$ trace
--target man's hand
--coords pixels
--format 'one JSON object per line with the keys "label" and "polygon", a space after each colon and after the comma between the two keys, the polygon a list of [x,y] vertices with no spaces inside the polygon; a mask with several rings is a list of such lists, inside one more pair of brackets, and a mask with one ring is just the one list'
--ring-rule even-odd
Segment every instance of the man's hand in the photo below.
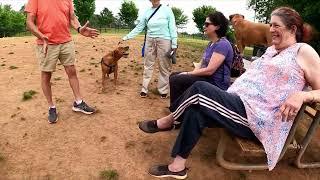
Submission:
{"label": "man's hand", "polygon": [[304,102],[305,98],[305,92],[298,92],[289,96],[285,102],[281,105],[280,110],[282,117],[282,121],[286,121],[293,120],[294,118],[297,114],[299,110]]}
{"label": "man's hand", "polygon": [[88,27],[89,23],[89,21],[87,21],[84,26],[81,27],[79,31],[80,34],[84,36],[94,38],[98,36],[99,35],[98,30],[94,29]]}
{"label": "man's hand", "polygon": [[48,37],[44,36],[42,36],[43,44],[43,52],[45,57],[46,57],[48,48]]}

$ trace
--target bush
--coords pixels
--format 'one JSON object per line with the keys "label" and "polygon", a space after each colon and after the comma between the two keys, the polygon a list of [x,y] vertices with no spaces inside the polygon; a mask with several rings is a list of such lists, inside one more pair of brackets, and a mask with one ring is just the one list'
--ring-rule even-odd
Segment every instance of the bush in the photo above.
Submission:
{"label": "bush", "polygon": [[100,174],[100,179],[107,180],[118,180],[119,176],[116,170],[103,170],[105,171],[101,171]]}
{"label": "bush", "polygon": [[32,98],[37,92],[33,90],[28,90],[30,91],[27,91],[23,93],[23,97],[22,100],[25,101],[31,99],[32,99]]}

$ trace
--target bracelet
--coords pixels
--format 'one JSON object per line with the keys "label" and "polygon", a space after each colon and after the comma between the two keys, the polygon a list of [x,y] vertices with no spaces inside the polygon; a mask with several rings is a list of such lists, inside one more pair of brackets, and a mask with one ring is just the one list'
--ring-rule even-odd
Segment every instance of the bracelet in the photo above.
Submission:
{"label": "bracelet", "polygon": [[77,28],[77,32],[80,33],[80,30],[81,26]]}

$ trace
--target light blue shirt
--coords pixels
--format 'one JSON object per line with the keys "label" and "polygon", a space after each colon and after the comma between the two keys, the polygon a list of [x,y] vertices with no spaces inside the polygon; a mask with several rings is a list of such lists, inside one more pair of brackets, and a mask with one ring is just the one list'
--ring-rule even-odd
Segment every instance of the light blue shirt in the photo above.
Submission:
{"label": "light blue shirt", "polygon": [[133,38],[144,30],[144,29],[147,24],[147,36],[153,38],[161,38],[169,40],[171,40],[171,47],[173,48],[177,48],[177,33],[174,14],[173,13],[170,7],[163,5],[159,8],[159,9],[154,15],[147,23],[147,21],[151,15],[156,9],[157,8],[151,8],[147,9],[145,13],[139,18],[137,26],[128,34],[121,39],[126,40],[131,39]]}

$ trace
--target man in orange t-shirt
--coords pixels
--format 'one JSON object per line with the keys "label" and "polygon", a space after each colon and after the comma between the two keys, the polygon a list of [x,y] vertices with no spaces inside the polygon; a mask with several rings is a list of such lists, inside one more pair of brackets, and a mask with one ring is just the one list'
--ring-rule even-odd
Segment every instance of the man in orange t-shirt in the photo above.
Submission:
{"label": "man in orange t-shirt", "polygon": [[99,35],[97,30],[88,27],[88,22],[83,26],[81,26],[74,12],[74,8],[72,0],[29,0],[24,11],[27,12],[27,26],[32,33],[37,37],[37,56],[38,56],[41,73],[41,84],[43,92],[48,102],[49,108],[48,123],[55,123],[58,118],[56,108],[53,103],[52,98],[51,84],[50,82],[53,70],[55,71],[57,61],[59,60],[64,67],[69,79],[69,82],[75,98],[72,109],[78,112],[82,112],[86,114],[91,114],[95,112],[95,110],[87,105],[82,99],[80,92],[79,83],[74,65],[75,57],[75,53],[74,44],[71,37],[70,30],[70,26],[77,30],[81,35],[93,38]]}

